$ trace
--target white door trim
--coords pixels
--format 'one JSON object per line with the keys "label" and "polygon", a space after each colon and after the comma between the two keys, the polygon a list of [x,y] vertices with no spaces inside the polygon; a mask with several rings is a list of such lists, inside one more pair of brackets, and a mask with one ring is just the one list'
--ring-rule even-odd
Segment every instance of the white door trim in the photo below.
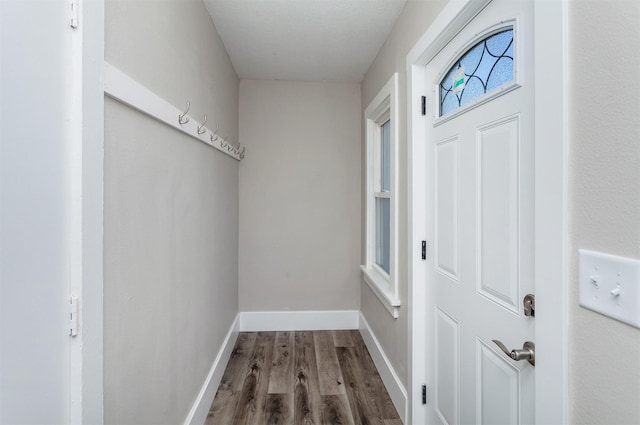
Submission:
{"label": "white door trim", "polygon": [[[535,275],[537,304],[536,325],[536,346],[545,348],[536,354],[536,423],[567,423],[567,340],[566,203],[567,195],[566,78],[566,0],[552,0],[543,2],[536,1],[534,6],[535,82],[536,91],[535,110],[535,229],[535,252],[536,258]],[[454,36],[488,4],[491,0],[465,0],[448,4],[408,54],[406,63],[407,75],[408,172],[409,290],[409,357],[410,373],[409,380],[410,424],[425,424],[425,409],[421,402],[421,386],[427,382],[424,360],[426,354],[424,324],[426,320],[424,305],[425,296],[426,264],[420,259],[421,241],[425,239],[426,194],[421,184],[427,178],[424,170],[426,121],[421,114],[421,96],[428,93],[425,78],[425,66]],[[429,247],[426,255],[429,261]]]}
{"label": "white door trim", "polygon": [[77,28],[71,30],[71,100],[73,104],[70,135],[71,145],[70,163],[71,205],[71,233],[70,295],[79,299],[79,321],[78,336],[70,337],[70,423],[103,424],[103,247],[104,103],[103,74],[104,52],[104,0],[79,0],[74,2],[74,7],[78,9],[77,17],[78,21]]}
{"label": "white door trim", "polygon": [[567,209],[568,190],[567,119],[568,80],[566,59],[567,45],[567,1],[563,0],[535,1],[534,15],[535,126],[535,278],[537,303],[536,322],[536,345],[544,348],[536,354],[536,423],[568,423],[568,405],[567,314],[568,310]]}

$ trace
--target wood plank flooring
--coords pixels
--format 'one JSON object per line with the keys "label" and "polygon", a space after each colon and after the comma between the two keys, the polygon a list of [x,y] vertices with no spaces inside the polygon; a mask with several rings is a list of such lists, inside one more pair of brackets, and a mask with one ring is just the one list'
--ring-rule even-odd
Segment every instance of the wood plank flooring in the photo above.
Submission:
{"label": "wood plank flooring", "polygon": [[206,421],[207,425],[403,425],[398,415],[361,337],[358,330],[340,331],[313,331],[240,333]]}

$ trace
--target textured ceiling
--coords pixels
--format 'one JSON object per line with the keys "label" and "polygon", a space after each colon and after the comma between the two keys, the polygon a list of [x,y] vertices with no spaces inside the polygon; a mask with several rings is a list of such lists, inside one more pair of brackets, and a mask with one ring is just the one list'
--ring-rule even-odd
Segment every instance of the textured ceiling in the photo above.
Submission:
{"label": "textured ceiling", "polygon": [[368,69],[391,30],[407,0],[204,0],[240,79],[253,79],[311,81],[361,82]]}

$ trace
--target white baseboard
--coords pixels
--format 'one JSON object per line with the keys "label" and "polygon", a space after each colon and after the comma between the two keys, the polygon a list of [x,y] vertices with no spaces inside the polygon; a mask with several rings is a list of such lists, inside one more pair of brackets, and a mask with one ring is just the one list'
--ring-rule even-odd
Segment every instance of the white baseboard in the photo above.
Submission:
{"label": "white baseboard", "polygon": [[364,316],[360,312],[360,325],[359,329],[364,341],[395,407],[404,423],[407,423],[408,404],[407,393],[406,389],[399,378],[392,365],[370,327]]}
{"label": "white baseboard", "polygon": [[199,393],[192,408],[184,422],[185,425],[200,425],[204,424],[227,365],[240,330],[240,314],[237,314],[227,334]]}
{"label": "white baseboard", "polygon": [[240,312],[240,330],[249,332],[264,331],[275,331],[316,330],[333,330],[358,329],[359,325],[359,312],[356,310],[347,310],[343,311],[288,311],[266,312]]}

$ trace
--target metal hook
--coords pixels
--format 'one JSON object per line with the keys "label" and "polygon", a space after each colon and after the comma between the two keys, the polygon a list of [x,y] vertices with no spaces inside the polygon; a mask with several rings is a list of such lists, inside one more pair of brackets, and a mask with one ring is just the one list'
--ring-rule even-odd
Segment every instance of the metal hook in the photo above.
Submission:
{"label": "metal hook", "polygon": [[220,143],[221,148],[226,148],[224,147],[228,146],[228,144],[224,138],[221,138]]}
{"label": "metal hook", "polygon": [[205,114],[204,116],[204,120],[201,125],[200,124],[197,128],[197,133],[200,135],[205,133],[206,131],[206,129],[204,129],[204,126],[207,120],[207,116]]}
{"label": "metal hook", "polygon": [[217,124],[214,132],[212,132],[210,139],[212,143],[218,140],[219,139],[219,135],[218,137],[217,133],[219,129],[219,125]]}
{"label": "metal hook", "polygon": [[190,103],[188,100],[186,104],[187,106],[187,107],[184,113],[179,115],[178,120],[181,125],[188,123],[190,119],[186,115],[188,112],[190,108]]}

